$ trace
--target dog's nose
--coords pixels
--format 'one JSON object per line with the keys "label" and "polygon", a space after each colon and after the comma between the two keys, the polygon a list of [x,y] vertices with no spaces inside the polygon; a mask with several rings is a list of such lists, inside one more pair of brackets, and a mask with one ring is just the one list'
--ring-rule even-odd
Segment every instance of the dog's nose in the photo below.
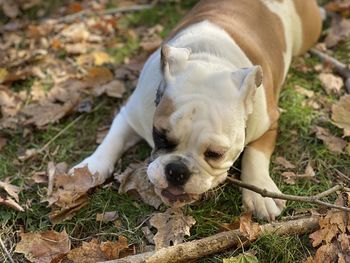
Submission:
{"label": "dog's nose", "polygon": [[166,178],[169,183],[174,186],[181,186],[185,184],[189,178],[190,176],[190,172],[186,165],[180,161],[176,161],[178,162],[173,162],[166,165],[165,168],[165,172]]}

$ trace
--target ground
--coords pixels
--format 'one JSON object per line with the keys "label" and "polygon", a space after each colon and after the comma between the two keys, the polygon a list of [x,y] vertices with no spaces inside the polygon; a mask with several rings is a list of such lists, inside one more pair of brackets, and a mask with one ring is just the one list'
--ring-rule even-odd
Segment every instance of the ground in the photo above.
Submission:
{"label": "ground", "polygon": [[[0,180],[10,177],[11,183],[23,188],[20,194],[20,204],[27,208],[25,212],[18,212],[0,205],[0,235],[9,251],[13,251],[15,245],[18,241],[17,231],[39,231],[49,229],[60,231],[65,228],[75,246],[94,237],[100,240],[114,240],[120,235],[126,236],[130,244],[145,245],[145,239],[140,226],[155,210],[149,206],[124,194],[118,194],[116,182],[110,181],[107,187],[99,187],[90,194],[91,199],[88,205],[79,211],[72,219],[54,226],[49,222],[47,204],[40,201],[47,193],[43,185],[34,184],[29,180],[36,171],[46,171],[48,161],[66,161],[70,167],[90,154],[96,147],[95,139],[98,128],[111,123],[114,113],[130,94],[130,89],[121,100],[104,96],[94,99],[93,110],[89,113],[75,113],[44,129],[30,128],[30,136],[23,137],[24,127],[13,130],[4,129],[0,134],[7,139],[7,143],[0,153]],[[279,105],[282,110],[277,146],[273,156],[270,170],[273,178],[283,193],[299,195],[314,195],[327,189],[338,179],[337,171],[349,175],[350,160],[349,155],[332,153],[315,135],[312,128],[316,125],[329,128],[334,135],[342,137],[342,131],[330,123],[327,110],[314,109],[306,104],[307,98],[295,89],[296,85],[315,92],[314,100],[322,102],[322,108],[337,101],[342,93],[329,95],[323,89],[314,66],[319,63],[318,59],[307,54],[294,60],[283,88]],[[241,195],[238,188],[228,182],[200,201],[186,207],[186,213],[192,215],[197,221],[188,240],[196,239],[217,233],[223,223],[230,223],[242,213]],[[262,237],[251,246],[260,262],[301,262],[314,253],[308,236],[280,236],[270,235]],[[163,3],[150,10],[126,14],[122,21],[130,28],[137,28],[140,24],[150,27],[160,23],[164,28],[160,35],[164,36],[196,1],[184,1],[176,3]],[[297,167],[292,171],[303,174],[309,162],[315,171],[317,180],[301,179],[292,185],[285,183],[281,174],[281,168],[274,160],[281,155]],[[144,143],[140,143],[125,154],[121,162],[117,164],[115,170],[125,169],[129,163],[144,159],[150,154],[150,148]],[[44,152],[24,162],[18,161],[18,156],[24,149],[41,148],[57,134],[66,128],[65,132],[54,140]],[[288,202],[287,207],[281,217],[296,215],[316,206],[297,202]],[[334,48],[335,56],[344,63],[350,64],[350,40]],[[130,57],[138,52],[139,47],[127,42],[122,53],[113,53],[117,63],[121,63],[125,57]],[[103,223],[96,222],[96,214],[101,212],[118,210],[119,218],[116,222]],[[223,258],[242,253],[241,248],[200,260],[200,262],[222,262]],[[31,80],[18,82],[15,89],[26,89],[31,87]],[[13,258],[18,262],[27,262],[20,254],[13,254]],[[0,262],[7,262],[4,253],[0,248]],[[239,175],[239,163],[232,170],[232,174]],[[329,201],[334,201],[335,196],[331,196]],[[306,71],[304,67],[310,67],[311,71]],[[160,210],[165,211],[166,207],[162,206]]]}

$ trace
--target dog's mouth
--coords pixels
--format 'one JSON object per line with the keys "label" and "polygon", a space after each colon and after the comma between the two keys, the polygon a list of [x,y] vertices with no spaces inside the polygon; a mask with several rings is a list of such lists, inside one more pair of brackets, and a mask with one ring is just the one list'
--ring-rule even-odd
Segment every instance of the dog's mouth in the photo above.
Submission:
{"label": "dog's mouth", "polygon": [[159,194],[163,201],[165,203],[171,206],[180,207],[193,202],[199,199],[200,195],[198,194],[193,194],[184,192],[183,189],[176,187],[170,186],[164,189],[158,189]]}

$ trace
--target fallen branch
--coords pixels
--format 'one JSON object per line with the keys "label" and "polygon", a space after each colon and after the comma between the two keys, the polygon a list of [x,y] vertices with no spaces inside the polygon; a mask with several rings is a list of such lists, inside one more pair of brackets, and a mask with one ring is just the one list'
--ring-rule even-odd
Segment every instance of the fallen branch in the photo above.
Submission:
{"label": "fallen branch", "polygon": [[[135,255],[120,259],[102,262],[100,263],[143,263],[184,262],[189,262],[190,260],[194,260],[226,250],[233,247],[238,247],[249,243],[248,239],[238,230],[230,230],[232,231],[222,232],[209,237],[184,243],[150,252]],[[296,234],[300,235],[313,232],[318,228],[318,222],[319,218],[316,216],[311,216],[311,217],[295,220],[265,224],[260,226],[260,230],[258,237],[271,233],[281,235],[291,235]]]}
{"label": "fallen branch", "polygon": [[262,189],[253,185],[247,184],[242,182],[242,181],[235,179],[231,177],[226,178],[235,185],[252,191],[260,194],[261,196],[285,200],[304,202],[313,203],[323,206],[331,208],[339,209],[340,210],[350,212],[350,208],[329,203],[325,202],[321,200],[320,199],[330,195],[331,194],[337,191],[346,190],[350,190],[342,185],[337,185],[319,194],[312,196],[300,196],[290,195],[279,193],[271,192],[265,189]]}
{"label": "fallen branch", "polygon": [[[151,4],[140,5],[128,6],[130,7],[113,8],[107,9],[100,14],[102,15],[108,15],[122,13],[129,12],[133,12],[140,11],[153,8],[155,4],[153,3]],[[62,23],[70,23],[79,18],[82,18],[86,16],[91,16],[95,14],[92,10],[88,9],[87,9],[76,13],[62,17],[58,19],[57,18],[57,22]]]}
{"label": "fallen branch", "polygon": [[348,94],[349,92],[350,94],[350,72],[349,67],[345,64],[330,56],[314,48],[310,50],[310,53],[318,57],[323,61],[329,63],[334,66],[334,68],[338,74],[344,78],[345,87]]}

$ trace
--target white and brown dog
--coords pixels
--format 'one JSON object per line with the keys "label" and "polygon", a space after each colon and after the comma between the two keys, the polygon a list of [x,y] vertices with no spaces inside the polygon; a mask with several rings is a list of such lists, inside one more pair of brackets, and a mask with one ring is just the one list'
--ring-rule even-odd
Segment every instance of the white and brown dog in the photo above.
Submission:
{"label": "white and brown dog", "polygon": [[[87,165],[91,172],[98,172],[105,177],[110,176],[116,162],[127,149],[143,138],[149,143],[153,150],[147,173],[157,192],[165,203],[178,206],[194,201],[203,193],[225,181],[229,169],[244,149],[241,180],[271,191],[280,192],[269,175],[269,161],[274,148],[277,133],[278,107],[278,96],[293,56],[303,53],[317,41],[321,30],[321,21],[320,12],[315,0],[201,0],[186,16],[159,50],[152,54],[144,66],[136,89],[126,104],[115,118],[108,134],[102,143],[93,154],[76,166],[81,167]],[[282,200],[265,198],[254,192],[243,189],[243,205],[261,218],[273,219],[280,214],[285,204]]]}

